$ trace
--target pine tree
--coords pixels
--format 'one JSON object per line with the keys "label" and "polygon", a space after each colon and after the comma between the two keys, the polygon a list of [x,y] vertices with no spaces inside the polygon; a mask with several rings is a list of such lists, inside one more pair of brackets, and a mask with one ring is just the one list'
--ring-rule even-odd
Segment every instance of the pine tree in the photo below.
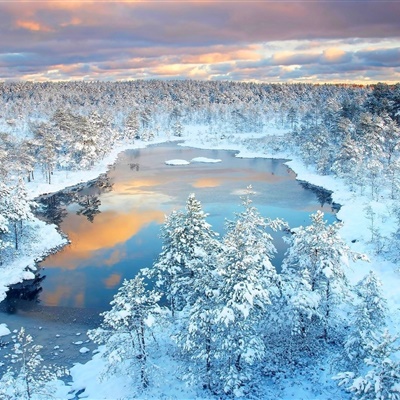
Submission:
{"label": "pine tree", "polygon": [[265,319],[273,299],[279,292],[279,278],[270,260],[273,256],[276,250],[272,242],[272,237],[265,229],[277,229],[284,225],[281,220],[268,220],[261,216],[253,205],[250,197],[253,193],[249,186],[247,194],[242,200],[244,211],[237,215],[235,221],[228,223],[227,232],[223,241],[223,251],[219,258],[219,271],[221,279],[217,320],[218,324],[217,331],[219,346],[215,357],[220,360],[219,368],[217,372],[223,392],[239,396],[245,393],[247,384],[253,380],[257,373],[258,369],[255,365],[265,356],[265,349],[260,330],[260,323]]}
{"label": "pine tree", "polygon": [[7,219],[1,214],[0,215],[0,267],[3,263],[3,254],[4,250],[11,246],[11,243],[7,240],[6,236],[9,232],[8,223]]}
{"label": "pine tree", "polygon": [[58,378],[69,373],[65,368],[59,367],[53,365],[47,366],[43,364],[43,358],[39,355],[40,351],[43,347],[39,345],[35,345],[31,335],[25,333],[24,328],[21,328],[14,341],[13,351],[8,357],[12,363],[0,380],[0,395],[1,399],[14,400],[47,399],[53,399],[54,389],[51,383]]}
{"label": "pine tree", "polygon": [[[185,381],[191,385],[199,385],[208,390],[215,393],[218,383],[216,377],[216,373],[219,369],[219,362],[217,358],[220,342],[218,338],[217,322],[218,290],[216,287],[213,291],[210,287],[210,282],[209,280],[203,295],[198,297],[192,306],[188,309],[188,314],[186,318],[181,319],[182,324],[180,330],[176,336],[177,344],[188,358],[188,368],[184,376]],[[211,282],[216,281],[213,276]]]}
{"label": "pine tree", "polygon": [[400,400],[400,363],[394,356],[400,349],[398,342],[398,337],[392,337],[386,329],[382,335],[377,336],[373,335],[366,341],[366,351],[369,356],[364,359],[364,367],[367,372],[363,375],[359,375],[353,372],[345,372],[337,374],[333,379],[337,380],[339,386],[343,386],[346,391],[351,393],[354,400]]}
{"label": "pine tree", "polygon": [[344,268],[350,258],[362,257],[352,253],[344,241],[340,238],[339,233],[342,223],[336,222],[328,226],[321,211],[311,215],[312,224],[306,227],[299,227],[289,240],[289,247],[283,262],[283,272],[286,276],[286,281],[293,280],[297,281],[301,280],[305,270],[308,270],[310,290],[319,297],[319,305],[313,314],[318,315],[323,328],[323,338],[328,339],[328,329],[334,321],[335,306],[347,297],[349,288],[347,279],[344,272]]}
{"label": "pine tree", "polygon": [[28,200],[27,193],[24,182],[21,178],[16,185],[11,188],[4,185],[0,185],[0,191],[2,195],[0,199],[0,211],[5,219],[6,218],[13,233],[15,249],[19,251],[20,245],[20,241],[23,234],[23,223],[27,220],[31,220],[33,216],[31,208],[35,206],[34,202]]}
{"label": "pine tree", "polygon": [[174,136],[181,137],[182,137],[183,132],[183,128],[180,120],[178,119],[177,118],[173,126],[173,132]]}
{"label": "pine tree", "polygon": [[163,313],[158,303],[162,295],[154,291],[145,290],[144,278],[138,275],[133,279],[124,281],[111,303],[112,309],[101,314],[103,318],[101,327],[88,332],[88,336],[95,342],[99,344],[105,344],[105,351],[103,355],[108,365],[105,375],[112,374],[117,371],[126,372],[133,378],[138,374],[140,384],[143,389],[149,385],[148,344],[149,331],[154,322],[156,317]]}
{"label": "pine tree", "polygon": [[290,333],[294,336],[300,336],[303,340],[308,336],[312,323],[313,318],[319,319],[321,316],[319,311],[320,295],[316,292],[312,290],[311,277],[308,269],[307,268],[295,274],[291,274],[287,269],[282,272],[282,289],[283,295],[281,301],[284,307],[280,310],[279,321],[280,324],[289,326]]}
{"label": "pine tree", "polygon": [[358,303],[356,304],[354,312],[350,319],[351,323],[350,332],[345,342],[344,347],[345,353],[352,369],[357,371],[360,365],[365,358],[371,356],[367,353],[368,348],[367,344],[370,339],[385,327],[386,310],[387,312],[386,302],[382,295],[381,288],[381,283],[373,271],[371,271],[355,286],[355,291],[358,297]]}
{"label": "pine tree", "polygon": [[42,167],[43,172],[47,182],[51,185],[51,179],[55,168],[57,163],[57,158],[59,150],[60,144],[62,141],[59,136],[57,138],[56,132],[49,123],[43,122],[33,127],[33,131],[35,139],[39,143],[37,156],[40,163]]}
{"label": "pine tree", "polygon": [[207,215],[202,209],[201,204],[192,193],[188,198],[185,211],[174,211],[168,216],[162,229],[163,248],[158,260],[149,272],[151,276],[156,277],[157,286],[162,287],[167,296],[173,314],[188,304],[193,304],[202,288],[198,286],[204,268],[208,268],[209,255],[218,252],[219,244],[216,239],[217,235],[205,219]]}
{"label": "pine tree", "polygon": [[140,127],[137,113],[134,109],[128,116],[126,119],[124,133],[125,138],[133,142],[134,139],[139,139],[140,137],[140,132],[139,134]]}

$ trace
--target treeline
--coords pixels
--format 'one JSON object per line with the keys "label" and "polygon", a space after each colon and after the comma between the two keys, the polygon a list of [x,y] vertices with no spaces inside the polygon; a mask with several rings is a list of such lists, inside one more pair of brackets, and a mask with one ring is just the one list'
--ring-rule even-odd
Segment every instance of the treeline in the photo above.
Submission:
{"label": "treeline", "polygon": [[[338,233],[342,223],[327,224],[321,212],[311,215],[311,226],[297,228],[288,238],[289,247],[284,258],[281,274],[277,273],[271,262],[275,249],[270,231],[286,227],[285,222],[262,217],[252,203],[249,189],[242,200],[242,210],[233,221],[228,222],[225,235],[220,239],[207,222],[200,203],[193,194],[189,196],[184,211],[176,211],[168,216],[162,229],[163,246],[161,254],[151,269],[144,270],[134,279],[125,281],[111,303],[111,310],[104,312],[102,326],[88,333],[96,343],[105,345],[102,354],[106,367],[101,378],[109,378],[116,374],[127,374],[131,379],[133,397],[142,396],[156,384],[163,366],[157,364],[164,354],[174,361],[181,378],[198,392],[198,396],[265,398],[289,382],[320,381],[321,368],[331,368],[330,372],[346,392],[351,392],[354,399],[378,398],[397,399],[400,364],[394,357],[397,338],[389,335],[386,326],[386,303],[382,296],[379,279],[371,271],[354,288],[348,283],[345,272],[348,262],[366,257],[351,252]],[[145,288],[145,279],[151,278],[154,287],[151,291]],[[167,306],[159,306],[162,295]],[[174,340],[166,346],[166,336]],[[317,395],[320,386],[311,390]]]}

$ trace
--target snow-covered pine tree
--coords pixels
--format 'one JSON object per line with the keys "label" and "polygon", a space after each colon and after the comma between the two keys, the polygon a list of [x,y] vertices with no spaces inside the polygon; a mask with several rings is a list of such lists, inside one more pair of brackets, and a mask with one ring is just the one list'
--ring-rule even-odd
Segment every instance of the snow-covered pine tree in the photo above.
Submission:
{"label": "snow-covered pine tree", "polygon": [[8,213],[8,207],[7,205],[9,201],[9,197],[11,196],[11,189],[6,185],[0,181],[0,265],[2,265],[3,259],[3,252],[7,247],[11,247],[11,244],[6,236],[9,232],[9,221],[7,217]]}
{"label": "snow-covered pine tree", "polygon": [[21,328],[15,338],[12,353],[7,356],[11,363],[6,372],[0,380],[0,398],[7,400],[29,400],[33,399],[37,400],[54,399],[54,381],[63,376],[68,374],[66,368],[60,367],[53,365],[44,365],[44,360],[39,354],[43,346],[33,344],[33,337],[25,332],[24,328]]}
{"label": "snow-covered pine tree", "polygon": [[[330,225],[324,220],[324,215],[320,210],[315,213],[311,215],[312,224],[306,227],[298,227],[289,239],[289,246],[283,262],[283,272],[286,282],[298,282],[303,279],[304,271],[308,270],[310,290],[319,296],[319,305],[313,312],[315,297],[311,303],[313,308],[307,307],[318,318],[323,330],[322,335],[327,341],[329,330],[335,323],[335,306],[346,299],[349,289],[349,285],[343,269],[347,264],[349,257],[355,259],[361,256],[352,253],[344,241],[340,238],[339,233],[342,223],[336,222]],[[288,301],[297,301],[295,296]],[[304,318],[299,314],[298,318]]]}
{"label": "snow-covered pine tree", "polygon": [[400,363],[398,356],[400,349],[398,342],[398,337],[390,335],[387,329],[380,335],[372,335],[366,342],[366,353],[370,355],[364,359],[363,373],[357,374],[354,372],[344,372],[338,374],[332,378],[338,381],[338,385],[343,387],[346,391],[351,393],[354,400],[400,400]]}
{"label": "snow-covered pine tree", "polygon": [[136,110],[132,110],[129,114],[125,121],[124,136],[125,139],[132,142],[133,144],[134,139],[139,139],[140,137],[140,126],[138,117],[137,112]]}
{"label": "snow-covered pine tree", "polygon": [[358,298],[358,302],[355,307],[354,311],[350,318],[351,322],[349,334],[344,343],[344,349],[347,361],[352,371],[357,372],[360,366],[365,358],[371,356],[368,352],[368,348],[367,344],[371,337],[383,330],[386,325],[385,321],[387,308],[386,301],[383,297],[381,289],[381,282],[372,270],[355,286],[355,292]]}
{"label": "snow-covered pine tree", "polygon": [[187,357],[187,370],[184,376],[185,381],[191,385],[197,385],[214,393],[218,387],[218,380],[215,373],[219,370],[219,361],[216,356],[219,352],[220,340],[218,340],[217,323],[218,289],[212,289],[210,283],[215,281],[215,277],[211,277],[211,281],[207,282],[205,287],[204,294],[198,297],[194,303],[187,311],[187,316],[181,320],[181,328],[176,337],[178,345]]}
{"label": "snow-covered pine tree", "polygon": [[162,295],[152,290],[146,290],[143,277],[138,275],[133,279],[124,281],[111,303],[111,310],[102,313],[103,321],[100,327],[88,332],[88,336],[95,342],[99,344],[105,344],[105,350],[103,354],[108,366],[104,376],[118,372],[128,373],[133,380],[137,379],[140,387],[145,388],[149,385],[150,375],[148,360],[148,341],[151,327],[155,321],[163,312],[158,303]]}
{"label": "snow-covered pine tree", "polygon": [[174,136],[181,137],[182,137],[183,131],[183,127],[181,122],[180,119],[176,119],[176,120],[172,128]]}
{"label": "snow-covered pine tree", "polygon": [[1,214],[0,215],[0,267],[3,263],[3,253],[6,248],[11,247],[11,243],[6,239],[6,234],[9,232],[8,223],[7,219]]}
{"label": "snow-covered pine tree", "polygon": [[47,122],[42,122],[37,125],[33,127],[33,131],[34,137],[39,145],[38,144],[37,151],[37,156],[38,160],[42,167],[43,173],[48,183],[51,184],[51,179],[55,168],[57,163],[58,150],[62,141],[57,135],[51,124]]}
{"label": "snow-covered pine tree", "polygon": [[279,324],[287,325],[290,331],[291,335],[300,337],[303,341],[308,336],[313,317],[320,318],[319,308],[320,298],[320,294],[312,290],[311,277],[308,269],[305,268],[294,275],[286,268],[282,273],[282,295],[281,302],[282,306],[278,316],[279,320]]}
{"label": "snow-covered pine tree", "polygon": [[13,187],[8,187],[2,184],[0,186],[0,191],[2,195],[0,199],[0,211],[5,219],[6,218],[14,236],[14,246],[17,251],[20,247],[20,242],[23,231],[23,222],[33,218],[31,208],[35,206],[34,202],[29,200],[23,179],[19,179],[18,183]]}
{"label": "snow-covered pine tree", "polygon": [[223,241],[223,251],[220,255],[218,265],[221,281],[218,301],[217,330],[217,335],[215,340],[219,342],[215,357],[219,362],[219,368],[214,371],[219,380],[220,391],[237,396],[243,395],[246,391],[246,385],[253,381],[260,369],[256,365],[265,356],[265,349],[261,331],[270,305],[274,296],[278,294],[279,278],[270,260],[276,251],[272,241],[272,236],[266,231],[269,227],[274,230],[284,226],[283,220],[270,220],[262,217],[253,205],[250,196],[254,194],[249,186],[246,196],[242,198],[243,211],[236,216],[236,220],[227,224],[227,232]]}
{"label": "snow-covered pine tree", "polygon": [[207,214],[202,209],[201,202],[195,198],[195,194],[190,194],[187,200],[185,211],[174,211],[167,217],[161,233],[163,244],[162,251],[152,270],[149,270],[149,275],[156,278],[156,284],[163,289],[167,297],[173,314],[188,304],[193,304],[199,294],[204,294],[204,288],[197,283],[202,282],[201,277],[204,273],[204,268],[212,268],[209,264],[211,255],[219,251],[220,243],[216,240],[217,235],[206,221]]}

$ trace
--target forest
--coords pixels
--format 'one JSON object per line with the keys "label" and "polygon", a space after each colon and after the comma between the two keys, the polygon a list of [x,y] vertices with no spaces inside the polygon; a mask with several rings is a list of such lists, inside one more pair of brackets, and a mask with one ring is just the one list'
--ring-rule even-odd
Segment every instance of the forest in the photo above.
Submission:
{"label": "forest", "polygon": [[[325,386],[339,391],[331,398],[374,399],[400,399],[399,329],[393,321],[399,310],[387,302],[382,292],[380,277],[369,268],[368,257],[375,257],[390,262],[397,271],[400,251],[400,85],[377,84],[369,86],[346,85],[276,84],[152,80],[120,82],[0,83],[0,271],[19,258],[36,233],[31,225],[37,205],[29,194],[29,185],[36,180],[45,181],[51,193],[54,172],[90,170],[122,142],[134,147],[136,143],[197,137],[209,147],[233,144],[260,153],[291,154],[317,174],[341,180],[350,194],[367,198],[370,205],[363,210],[369,223],[368,255],[353,250],[341,237],[342,222],[327,224],[321,211],[311,215],[311,225],[304,227],[288,227],[283,220],[263,217],[252,204],[253,193],[250,186],[242,198],[242,211],[227,223],[225,234],[220,239],[206,220],[207,215],[193,193],[189,195],[185,209],[168,214],[161,232],[164,248],[151,268],[145,269],[134,279],[125,281],[112,301],[110,310],[103,313],[101,326],[89,332],[89,337],[102,348],[103,379],[124,375],[129,377],[130,398],[150,398],[163,375],[159,366],[166,362],[170,370],[177,369],[181,380],[200,398],[274,398],[280,389],[298,380],[305,382],[316,398],[321,398]],[[0,394],[6,398],[46,398],[42,391],[43,384],[58,377],[46,370],[28,335],[22,330],[15,338],[14,357],[22,360],[21,367],[10,367],[0,380]],[[270,262],[275,252],[271,231],[288,229],[288,248],[279,274]],[[348,282],[347,271],[352,264],[364,264],[365,276],[355,284]],[[376,204],[385,204],[384,216],[378,215]],[[25,351],[36,357],[29,365]],[[383,219],[395,221],[387,230]],[[147,289],[148,281],[155,282],[153,290]]]}

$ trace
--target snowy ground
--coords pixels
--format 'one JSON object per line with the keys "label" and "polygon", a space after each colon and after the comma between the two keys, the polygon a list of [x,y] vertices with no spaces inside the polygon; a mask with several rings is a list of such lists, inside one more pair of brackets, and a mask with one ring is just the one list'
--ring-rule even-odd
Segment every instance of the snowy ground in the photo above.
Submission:
{"label": "snowy ground", "polygon": [[[383,234],[391,232],[394,227],[395,221],[391,219],[387,210],[390,205],[390,201],[372,202],[366,197],[350,191],[342,181],[331,176],[320,176],[312,169],[307,167],[298,159],[293,159],[292,154],[281,153],[250,151],[241,143],[243,135],[232,135],[228,140],[199,134],[199,127],[187,131],[183,145],[200,148],[234,150],[239,151],[238,157],[288,158],[293,160],[286,164],[297,174],[297,178],[332,191],[333,201],[342,205],[337,217],[344,222],[341,234],[353,251],[367,254],[371,263],[359,263],[350,265],[347,275],[351,282],[355,283],[371,269],[377,273],[383,284],[383,289],[388,301],[392,327],[399,326],[400,284],[400,276],[397,266],[375,254],[375,249],[370,242],[370,222],[365,211],[366,206],[371,206],[376,213],[377,222],[381,227]],[[73,389],[77,390],[85,388],[84,398],[93,399],[132,398],[129,379],[121,376],[99,382],[98,377],[103,367],[103,362],[100,356],[99,352],[87,364],[78,364],[72,369]],[[37,227],[39,241],[12,264],[3,269],[0,285],[0,298],[4,298],[7,285],[17,282],[32,275],[24,270],[27,265],[33,265],[34,260],[53,248],[60,245],[64,240],[52,225],[46,225],[39,221],[34,221]],[[165,355],[160,355],[158,385],[137,397],[143,399],[185,399],[204,398],[182,383],[178,366],[172,358]],[[146,147],[147,143],[136,143],[132,145],[125,144],[117,148],[105,159],[90,171],[68,172],[55,172],[52,185],[35,181],[27,186],[32,198],[42,193],[53,192],[74,184],[92,179],[106,171],[108,165],[113,163],[118,153],[128,148]],[[293,377],[292,384],[280,389],[274,395],[281,399],[315,399],[315,386],[302,377]],[[317,398],[323,400],[349,398],[332,383],[328,372],[326,377],[320,376],[320,393]],[[217,160],[195,160],[191,162],[217,162]],[[167,138],[160,138],[150,143],[164,142]],[[7,333],[6,327],[0,325],[2,334]],[[171,165],[177,165],[176,160],[169,160]],[[279,134],[279,131],[271,130],[271,134]],[[60,397],[67,396],[66,392]],[[65,391],[72,390],[65,387]]]}

